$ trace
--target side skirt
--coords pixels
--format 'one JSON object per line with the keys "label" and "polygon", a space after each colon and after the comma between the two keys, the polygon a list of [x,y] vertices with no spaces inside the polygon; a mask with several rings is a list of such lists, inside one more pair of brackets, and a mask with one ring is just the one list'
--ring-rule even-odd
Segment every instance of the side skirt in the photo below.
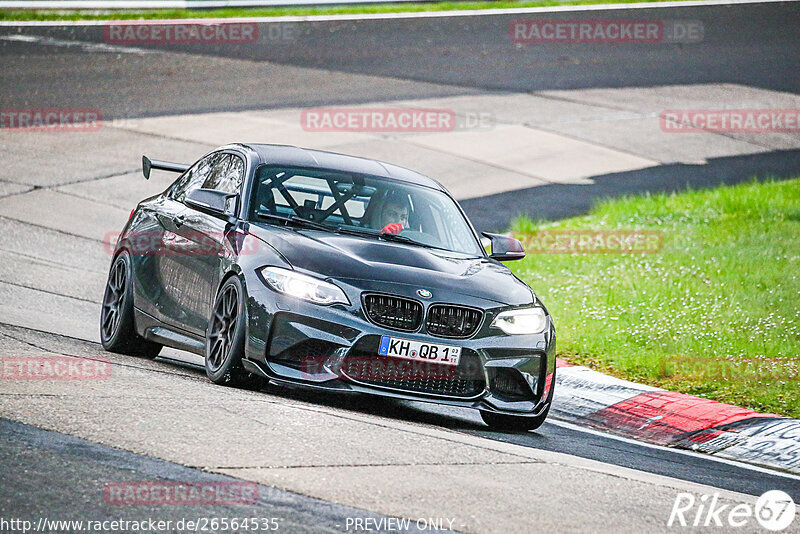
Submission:
{"label": "side skirt", "polygon": [[168,327],[150,315],[134,307],[135,322],[137,332],[144,338],[161,344],[170,347],[191,352],[203,356],[205,355],[205,340],[179,330]]}

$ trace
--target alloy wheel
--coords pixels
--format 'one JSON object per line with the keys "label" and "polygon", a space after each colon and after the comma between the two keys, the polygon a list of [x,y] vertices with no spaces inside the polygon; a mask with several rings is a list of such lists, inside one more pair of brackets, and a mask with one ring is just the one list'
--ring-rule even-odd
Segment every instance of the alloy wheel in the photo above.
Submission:
{"label": "alloy wheel", "polygon": [[231,349],[236,331],[238,315],[238,294],[235,286],[229,285],[224,291],[215,308],[209,336],[210,348],[208,355],[209,366],[212,371],[217,371],[224,363]]}
{"label": "alloy wheel", "polygon": [[106,339],[111,339],[117,332],[120,323],[122,307],[124,302],[125,297],[127,277],[126,264],[124,260],[120,258],[116,261],[109,277],[103,302],[102,313],[102,331]]}

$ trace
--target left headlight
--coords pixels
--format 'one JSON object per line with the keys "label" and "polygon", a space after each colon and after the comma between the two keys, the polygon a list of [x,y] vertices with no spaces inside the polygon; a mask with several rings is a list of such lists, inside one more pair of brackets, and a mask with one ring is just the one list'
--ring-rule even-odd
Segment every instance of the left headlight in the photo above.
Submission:
{"label": "left headlight", "polygon": [[349,300],[343,291],[335,285],[313,277],[298,273],[292,270],[268,266],[260,269],[261,274],[270,287],[279,292],[298,298],[325,305],[338,303],[349,305]]}
{"label": "left headlight", "polygon": [[547,322],[547,315],[543,308],[537,307],[533,307],[504,311],[497,315],[491,326],[499,328],[507,334],[536,334],[541,332],[546,328]]}

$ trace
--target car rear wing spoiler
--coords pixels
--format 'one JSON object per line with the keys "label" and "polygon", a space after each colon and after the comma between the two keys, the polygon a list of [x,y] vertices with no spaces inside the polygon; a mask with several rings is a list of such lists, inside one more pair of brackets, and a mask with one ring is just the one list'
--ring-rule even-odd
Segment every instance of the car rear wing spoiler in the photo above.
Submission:
{"label": "car rear wing spoiler", "polygon": [[145,156],[142,156],[142,169],[145,179],[149,179],[150,175],[151,169],[155,169],[181,173],[185,172],[189,167],[190,165],[156,160],[151,160]]}

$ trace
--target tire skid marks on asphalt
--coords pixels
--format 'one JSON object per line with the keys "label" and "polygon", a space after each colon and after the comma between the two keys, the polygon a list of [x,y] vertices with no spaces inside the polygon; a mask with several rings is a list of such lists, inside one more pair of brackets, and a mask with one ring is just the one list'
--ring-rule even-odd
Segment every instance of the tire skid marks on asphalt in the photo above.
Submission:
{"label": "tire skid marks on asphalt", "polygon": [[50,37],[34,35],[17,34],[0,36],[0,40],[12,42],[19,42],[35,44],[46,46],[52,46],[69,48],[74,47],[78,47],[85,52],[116,53],[124,53],[142,55],[160,53],[156,50],[152,50],[136,47],[114,45],[103,43],[97,43],[85,41],[78,41],[58,39]]}
{"label": "tire skid marks on asphalt", "polygon": [[[67,336],[6,323],[0,321],[0,336],[19,344],[28,346],[43,353],[84,360],[99,361],[111,360],[112,365],[142,372],[149,372],[179,377],[183,379],[193,379],[205,383],[205,378],[175,366],[159,362],[155,360],[132,360],[128,357],[106,352],[95,346],[96,342],[74,337]],[[35,333],[52,339],[49,346],[26,339],[25,333]],[[64,345],[70,346],[74,351],[65,349]],[[69,343],[63,343],[64,338]],[[94,396],[98,399],[102,396]]]}
{"label": "tire skid marks on asphalt", "polygon": [[21,194],[31,191],[34,187],[29,185],[16,183],[11,181],[0,179],[0,198]]}

